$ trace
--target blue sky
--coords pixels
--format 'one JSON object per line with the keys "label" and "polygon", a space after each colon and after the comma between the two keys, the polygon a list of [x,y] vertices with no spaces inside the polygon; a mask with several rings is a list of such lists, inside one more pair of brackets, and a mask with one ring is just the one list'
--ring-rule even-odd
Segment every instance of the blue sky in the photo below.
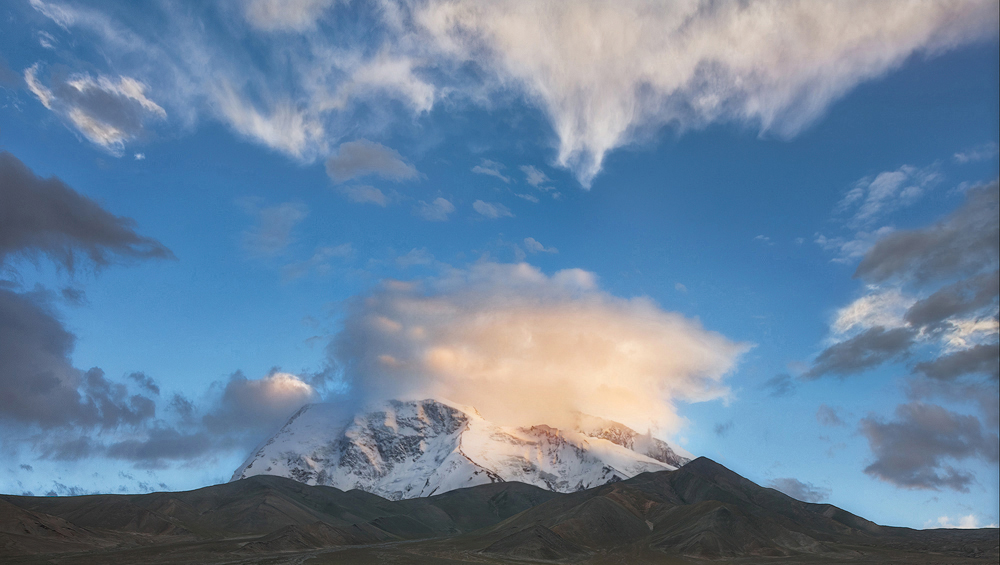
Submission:
{"label": "blue sky", "polygon": [[[556,4],[252,2],[86,4],[33,1],[7,3],[0,14],[0,150],[4,151],[0,245],[0,334],[14,353],[0,364],[0,432],[6,464],[0,490],[11,493],[135,492],[192,488],[226,480],[254,446],[304,402],[402,394],[447,394],[478,403],[450,369],[424,361],[443,348],[468,352],[464,377],[491,391],[499,375],[483,367],[508,367],[500,399],[509,407],[561,390],[580,407],[649,425],[663,437],[800,498],[828,501],[880,523],[921,527],[998,523],[996,241],[998,58],[996,3],[768,4],[737,6]],[[432,337],[393,337],[363,324],[393,311]],[[611,353],[563,352],[560,320],[572,321],[573,339],[609,339]],[[549,349],[521,350],[492,347],[517,332],[533,333]],[[500,320],[486,338],[454,335],[486,314]],[[496,418],[545,418],[497,405]],[[598,398],[606,385],[622,394],[618,404]],[[405,371],[378,365],[389,352]],[[70,192],[45,192],[54,176]],[[420,314],[432,302],[449,314]]]}

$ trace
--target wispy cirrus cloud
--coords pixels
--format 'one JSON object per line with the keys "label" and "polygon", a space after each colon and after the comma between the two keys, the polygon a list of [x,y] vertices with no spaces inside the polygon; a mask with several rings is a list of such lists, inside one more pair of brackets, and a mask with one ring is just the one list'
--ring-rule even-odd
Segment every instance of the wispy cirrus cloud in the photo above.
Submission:
{"label": "wispy cirrus cloud", "polygon": [[[206,5],[199,17],[165,7],[156,29],[140,29],[99,10],[40,0],[29,4],[66,33],[89,32],[105,43],[111,63],[167,99],[188,124],[198,115],[216,118],[248,137],[306,162],[324,155],[345,136],[372,135],[424,115],[444,100],[461,100],[488,106],[509,101],[511,93],[545,113],[558,140],[554,163],[573,172],[584,187],[590,187],[611,150],[653,137],[664,125],[683,131],[720,123],[740,123],[777,136],[792,137],[822,116],[830,105],[858,85],[899,67],[914,54],[932,55],[996,35],[997,5],[991,1],[921,2],[808,1],[723,3],[696,0],[651,4],[642,1],[553,3],[430,1],[390,1],[368,6],[319,0],[255,0],[240,7],[246,28],[198,26],[198,22],[232,7]],[[249,34],[265,56],[258,61],[245,55]],[[360,23],[367,29],[361,36],[350,31]]]}

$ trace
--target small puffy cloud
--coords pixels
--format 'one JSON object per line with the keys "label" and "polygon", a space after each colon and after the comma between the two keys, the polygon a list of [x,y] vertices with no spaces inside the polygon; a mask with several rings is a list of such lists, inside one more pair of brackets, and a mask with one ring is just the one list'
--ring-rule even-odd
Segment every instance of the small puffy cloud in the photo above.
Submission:
{"label": "small puffy cloud", "polygon": [[506,183],[510,183],[510,179],[499,171],[505,167],[500,163],[494,161],[483,159],[480,164],[472,168],[472,172],[485,175],[492,176]]}
{"label": "small puffy cloud", "polygon": [[536,188],[542,189],[541,186],[542,185],[550,180],[544,173],[533,166],[529,165],[524,165],[519,168],[525,175],[527,183]]}
{"label": "small puffy cloud", "polygon": [[856,269],[855,276],[874,283],[901,277],[919,283],[957,276],[974,274],[984,269],[996,267],[1000,253],[1000,224],[997,219],[1000,194],[997,181],[970,189],[966,195],[966,202],[942,221],[923,229],[897,231],[882,238],[870,249]]}
{"label": "small puffy cloud", "polygon": [[964,151],[955,153],[952,158],[956,163],[963,164],[983,161],[997,156],[1000,148],[996,142],[989,142],[977,147]]}
{"label": "small puffy cloud", "polygon": [[174,258],[173,254],[157,240],[136,234],[134,220],[113,215],[93,200],[77,192],[56,177],[42,178],[37,176],[23,163],[8,152],[0,152],[0,265],[11,256],[35,257],[43,254],[69,270],[73,270],[80,254],[101,268],[120,259]]}
{"label": "small puffy cloud", "polygon": [[770,237],[763,235],[758,235],[753,238],[753,240],[762,244],[769,245],[774,245]]}
{"label": "small puffy cloud", "polygon": [[533,238],[529,237],[523,240],[525,249],[530,253],[547,253],[554,254],[559,252],[555,247],[546,247],[542,244]]}
{"label": "small puffy cloud", "polygon": [[870,287],[868,293],[848,305],[838,310],[831,328],[836,335],[848,334],[878,326],[893,328],[904,326],[906,313],[915,302],[914,298],[903,294],[899,289],[894,287],[886,288]]}
{"label": "small puffy cloud", "polygon": [[513,213],[505,206],[503,204],[486,202],[481,200],[476,200],[473,204],[473,209],[484,217],[492,219],[498,219],[504,217],[514,217]]}
{"label": "small puffy cloud", "polygon": [[419,174],[413,165],[406,163],[398,152],[375,142],[362,139],[356,141],[344,143],[340,145],[337,153],[329,158],[326,163],[326,170],[331,179],[336,183],[341,183],[352,179],[370,175],[374,175],[389,180],[397,181],[415,179]]}
{"label": "small puffy cloud", "polygon": [[877,240],[895,231],[891,226],[884,226],[870,231],[859,230],[847,237],[831,237],[818,233],[814,237],[814,242],[825,250],[834,252],[838,255],[831,261],[838,263],[847,263],[861,258],[870,250]]}
{"label": "small puffy cloud", "polygon": [[38,75],[40,66],[36,64],[25,70],[24,79],[30,91],[50,110],[58,114],[89,140],[116,155],[122,155],[125,143],[143,135],[147,121],[167,119],[165,110],[146,96],[147,85],[131,77],[121,76],[114,78],[101,75],[95,78],[87,74],[76,74],[65,77],[53,76],[48,87],[44,85]]}
{"label": "small puffy cloud", "polygon": [[265,31],[304,31],[314,27],[317,21],[324,11],[334,4],[335,0],[251,0],[245,4],[245,13],[247,21],[255,28]]}
{"label": "small puffy cloud", "polygon": [[446,221],[449,215],[455,211],[455,206],[445,198],[439,197],[430,203],[421,200],[413,207],[413,214],[427,221]]}
{"label": "small puffy cloud", "polygon": [[791,497],[804,502],[817,503],[828,499],[831,493],[830,489],[816,486],[809,483],[800,481],[794,478],[777,478],[770,481],[769,485],[773,488]]}
{"label": "small puffy cloud", "polygon": [[369,203],[384,207],[388,204],[389,200],[387,196],[379,189],[371,186],[363,185],[357,185],[355,186],[345,186],[338,189],[349,201],[357,203]]}
{"label": "small puffy cloud", "polygon": [[220,400],[213,410],[204,416],[203,421],[207,431],[214,433],[234,433],[251,435],[269,432],[279,427],[292,414],[304,405],[318,400],[318,394],[312,386],[294,374],[275,371],[260,379],[247,379],[242,372],[236,371],[224,386]]}
{"label": "small puffy cloud", "polygon": [[822,403],[816,413],[816,420],[822,425],[830,427],[842,426],[846,425],[839,415],[837,409]]}
{"label": "small puffy cloud", "polygon": [[869,226],[890,212],[914,203],[931,187],[940,180],[940,175],[931,169],[920,169],[905,165],[895,171],[882,172],[873,178],[869,177],[859,180],[840,202],[837,207],[838,212],[853,214],[847,222],[848,227],[857,228]]}
{"label": "small puffy cloud", "polygon": [[535,196],[530,194],[514,193],[517,197],[530,202],[535,203],[539,203],[539,198]]}
{"label": "small puffy cloud", "polygon": [[134,160],[139,161],[147,159],[144,153],[135,153],[134,156]]}
{"label": "small puffy cloud", "polygon": [[449,270],[439,278],[407,283],[392,281],[350,303],[342,329],[331,344],[332,364],[346,368],[354,391],[367,398],[443,397],[478,408],[486,417],[513,424],[561,423],[578,411],[620,421],[636,429],[677,430],[682,423],[673,406],[676,401],[698,402],[727,395],[722,380],[748,345],[735,343],[678,314],[663,311],[647,298],[621,299],[598,289],[593,274],[572,268],[549,276],[526,264],[479,263],[466,270]]}
{"label": "small puffy cloud", "polygon": [[924,529],[946,528],[951,529],[967,529],[990,528],[996,528],[997,524],[981,524],[978,518],[975,514],[970,514],[954,518],[947,516],[941,516],[934,520],[930,520],[924,524]]}
{"label": "small puffy cloud", "polygon": [[261,207],[256,199],[245,199],[239,203],[249,215],[254,217],[256,221],[252,227],[242,233],[243,248],[252,255],[260,257],[271,257],[281,254],[293,241],[292,231],[300,222],[306,218],[309,212],[305,204],[298,202],[289,202],[271,206]]}
{"label": "small puffy cloud", "polygon": [[876,460],[864,470],[867,474],[904,488],[938,490],[946,488],[966,493],[975,480],[973,475],[953,466],[950,462],[976,458],[995,465],[998,461],[998,434],[985,431],[977,417],[951,412],[937,405],[912,402],[896,407],[895,420],[887,421],[871,416],[860,421],[860,431],[867,439]]}
{"label": "small puffy cloud", "polygon": [[679,282],[676,282],[674,286],[675,290],[682,293],[687,293],[688,291],[687,287],[683,284]]}

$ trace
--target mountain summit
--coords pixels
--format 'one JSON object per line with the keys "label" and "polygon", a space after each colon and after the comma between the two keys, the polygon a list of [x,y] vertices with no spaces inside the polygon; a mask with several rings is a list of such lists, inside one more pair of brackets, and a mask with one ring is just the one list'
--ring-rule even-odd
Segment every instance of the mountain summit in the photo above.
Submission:
{"label": "mountain summit", "polygon": [[501,426],[487,421],[473,408],[438,400],[427,399],[418,401],[388,401],[350,419],[331,405],[313,404],[301,408],[277,433],[258,448],[233,475],[231,481],[258,475],[275,475],[291,478],[306,484],[332,486],[342,490],[359,489],[393,500],[428,496],[456,489],[497,482],[518,481],[561,493],[574,492],[630,478],[643,472],[673,470],[689,462],[667,443],[615,422],[579,413],[574,428],[561,430],[543,424],[529,427]]}

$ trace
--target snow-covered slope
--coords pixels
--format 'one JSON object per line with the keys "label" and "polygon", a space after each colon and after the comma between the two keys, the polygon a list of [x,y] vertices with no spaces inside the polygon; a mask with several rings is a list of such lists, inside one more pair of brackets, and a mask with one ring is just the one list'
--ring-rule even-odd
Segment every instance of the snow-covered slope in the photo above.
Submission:
{"label": "snow-covered slope", "polygon": [[436,400],[409,401],[389,401],[346,421],[336,409],[324,404],[307,405],[297,412],[277,434],[261,445],[233,475],[232,481],[260,474],[285,476],[312,485],[329,485],[343,490],[360,489],[391,499],[414,498],[497,481],[520,481],[559,492],[572,492],[627,478],[643,472],[674,469],[689,461],[664,442],[639,433],[621,424],[581,414],[575,430],[558,430],[542,424],[528,428],[498,426],[484,419],[474,408]]}

